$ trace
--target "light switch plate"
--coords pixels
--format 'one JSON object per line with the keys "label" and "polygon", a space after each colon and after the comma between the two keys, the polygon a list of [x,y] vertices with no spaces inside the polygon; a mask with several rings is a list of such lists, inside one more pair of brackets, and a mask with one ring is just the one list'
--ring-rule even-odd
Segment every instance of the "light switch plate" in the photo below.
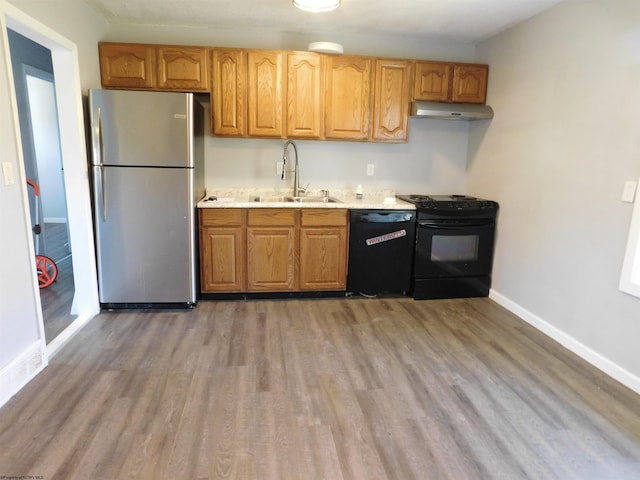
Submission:
{"label": "light switch plate", "polygon": [[367,176],[373,176],[374,174],[374,164],[367,164],[367,170],[366,172]]}
{"label": "light switch plate", "polygon": [[2,169],[4,180],[4,185],[13,185],[15,182],[13,171],[13,167],[11,163],[9,162],[2,162]]}
{"label": "light switch plate", "polygon": [[628,203],[633,203],[637,186],[637,181],[627,181],[625,184],[622,196],[622,201]]}

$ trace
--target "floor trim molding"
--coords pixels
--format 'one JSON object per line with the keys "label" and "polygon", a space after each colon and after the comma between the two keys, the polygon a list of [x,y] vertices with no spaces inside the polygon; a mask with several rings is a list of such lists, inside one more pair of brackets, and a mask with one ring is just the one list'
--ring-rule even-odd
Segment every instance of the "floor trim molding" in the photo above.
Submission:
{"label": "floor trim molding", "polygon": [[38,340],[28,347],[7,365],[0,370],[0,408],[13,397],[13,396],[46,367],[48,363],[47,350],[44,340]]}
{"label": "floor trim molding", "polygon": [[533,313],[501,294],[492,289],[489,294],[489,298],[519,317],[532,326],[556,341],[566,348],[608,375],[640,395],[640,378],[613,362],[596,351],[583,344],[565,332],[559,329]]}

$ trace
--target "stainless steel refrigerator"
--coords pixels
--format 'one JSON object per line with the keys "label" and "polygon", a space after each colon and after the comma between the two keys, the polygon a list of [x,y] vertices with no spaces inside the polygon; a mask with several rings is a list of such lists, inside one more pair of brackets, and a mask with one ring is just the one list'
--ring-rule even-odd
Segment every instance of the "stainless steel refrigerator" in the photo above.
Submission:
{"label": "stainless steel refrigerator", "polygon": [[204,194],[204,135],[202,106],[194,99],[193,94],[166,92],[149,92],[106,90],[89,90],[91,157],[91,176],[97,256],[99,295],[101,305],[106,308],[194,306],[197,298],[195,204]]}

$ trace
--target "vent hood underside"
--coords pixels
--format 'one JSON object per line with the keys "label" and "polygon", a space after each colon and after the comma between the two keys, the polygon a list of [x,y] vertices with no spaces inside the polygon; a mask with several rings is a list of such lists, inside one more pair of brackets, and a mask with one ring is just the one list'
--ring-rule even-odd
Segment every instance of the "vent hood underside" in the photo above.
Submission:
{"label": "vent hood underside", "polygon": [[419,101],[411,103],[411,116],[421,118],[430,118],[452,120],[465,120],[467,121],[489,119],[493,118],[493,111],[491,107],[487,105],[446,103]]}

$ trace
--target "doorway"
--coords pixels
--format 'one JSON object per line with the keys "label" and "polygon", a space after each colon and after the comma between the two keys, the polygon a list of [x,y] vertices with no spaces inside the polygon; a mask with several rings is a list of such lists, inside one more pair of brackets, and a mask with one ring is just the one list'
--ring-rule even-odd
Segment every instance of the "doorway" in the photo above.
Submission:
{"label": "doorway", "polygon": [[[58,170],[62,173],[67,218],[66,233],[68,246],[73,252],[73,261],[69,261],[69,270],[74,282],[69,294],[71,302],[66,301],[64,309],[76,318],[53,339],[45,335],[44,321],[40,321],[40,338],[45,339],[49,358],[92,318],[99,310],[95,256],[93,237],[84,130],[84,123],[77,46],[71,42],[9,4],[4,3],[4,10],[8,36],[13,32],[26,38],[39,47],[47,50],[50,57],[50,70],[35,66],[53,76],[54,82],[45,83],[48,96],[53,96],[58,124],[61,165]],[[35,73],[31,81],[37,90],[44,85],[38,81],[47,79]],[[27,136],[28,130],[19,114],[21,137]],[[33,211],[33,200],[29,198],[29,205],[25,205],[26,212]],[[15,79],[16,71],[23,72],[11,61]],[[23,147],[35,149],[30,142],[23,142]],[[26,176],[30,176],[25,159],[24,165]],[[43,309],[39,308],[38,317],[42,319]],[[22,95],[24,106],[29,104]],[[18,98],[18,84],[14,82]],[[62,217],[51,216],[55,220]],[[11,57],[14,51],[10,47]]]}
{"label": "doorway", "polygon": [[30,125],[30,134],[33,145],[40,196],[35,207],[41,214],[38,219],[41,223],[38,238],[34,243],[36,254],[48,256],[56,264],[58,273],[55,282],[40,291],[46,342],[48,344],[70,325],[77,315],[71,314],[74,288],[71,248],[68,232],[68,219],[56,105],[54,79],[53,75],[23,64],[23,75],[25,80],[28,100],[28,114]]}

